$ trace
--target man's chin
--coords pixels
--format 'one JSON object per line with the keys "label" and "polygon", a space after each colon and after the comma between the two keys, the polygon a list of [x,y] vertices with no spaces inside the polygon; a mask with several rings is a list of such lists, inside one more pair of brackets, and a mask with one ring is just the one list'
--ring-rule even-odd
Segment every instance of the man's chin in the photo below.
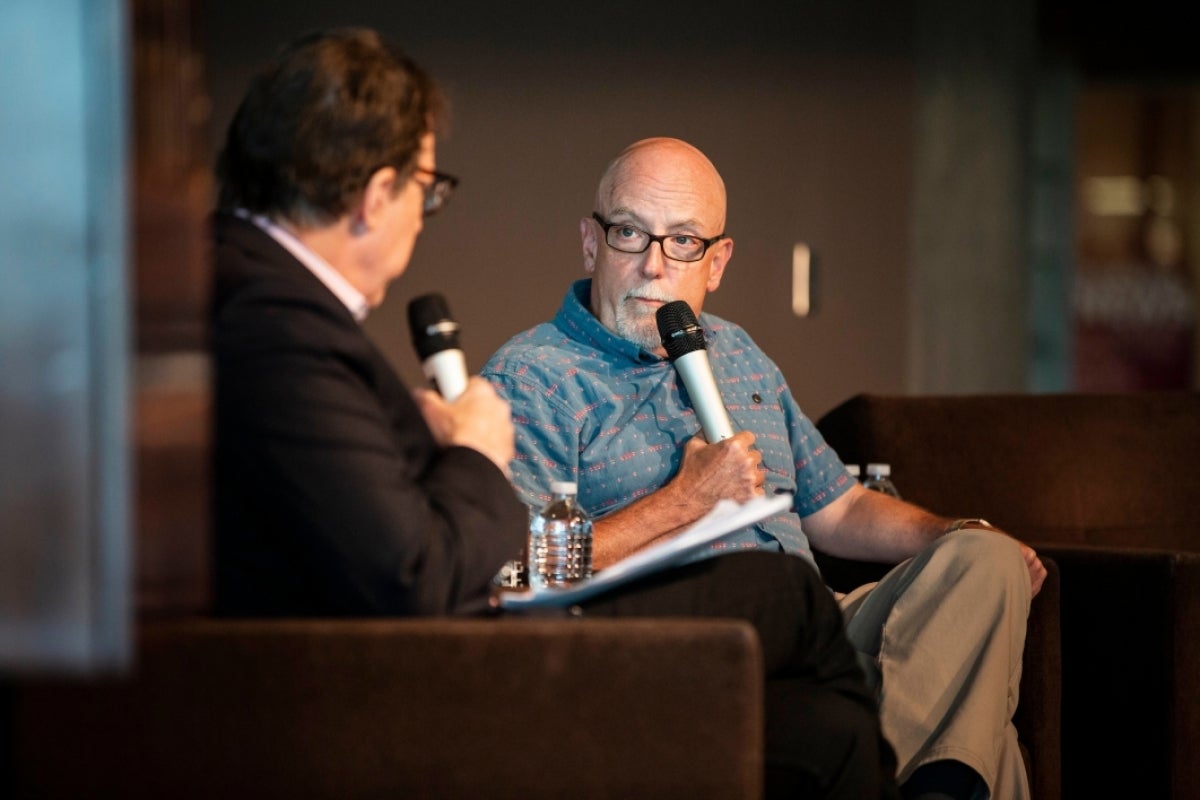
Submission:
{"label": "man's chin", "polygon": [[618,327],[617,333],[624,338],[648,350],[655,351],[662,347],[661,341],[657,331],[657,325],[655,321],[652,327],[622,325]]}

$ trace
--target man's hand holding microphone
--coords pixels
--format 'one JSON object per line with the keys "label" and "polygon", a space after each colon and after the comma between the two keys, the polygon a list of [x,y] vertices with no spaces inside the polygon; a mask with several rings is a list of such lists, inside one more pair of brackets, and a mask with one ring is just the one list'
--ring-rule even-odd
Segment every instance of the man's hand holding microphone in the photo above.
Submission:
{"label": "man's hand holding microphone", "polygon": [[451,318],[445,299],[439,294],[429,294],[413,299],[408,306],[410,332],[424,371],[434,389],[419,387],[413,390],[414,398],[438,445],[469,447],[488,457],[506,476],[510,476],[509,463],[515,454],[514,433],[509,404],[499,396],[489,382],[478,376],[468,376],[458,337],[459,325]]}
{"label": "man's hand holding microphone", "polygon": [[735,432],[712,373],[703,333],[692,310],[685,301],[677,300],[658,308],[656,319],[663,346],[684,384],[702,427],[704,438],[694,437],[685,444],[680,469],[672,482],[686,489],[696,502],[709,508],[722,498],[743,502],[764,494],[765,473],[761,465],[761,453],[753,447],[756,436],[750,431]]}

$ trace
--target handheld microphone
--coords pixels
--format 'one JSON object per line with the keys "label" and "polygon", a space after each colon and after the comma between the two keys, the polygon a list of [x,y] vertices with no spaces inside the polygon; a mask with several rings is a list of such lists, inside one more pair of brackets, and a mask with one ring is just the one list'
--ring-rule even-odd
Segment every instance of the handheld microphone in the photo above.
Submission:
{"label": "handheld microphone", "polygon": [[458,336],[460,326],[451,317],[444,297],[436,292],[412,299],[408,305],[409,324],[413,343],[418,355],[421,359],[424,374],[438,392],[448,401],[453,401],[465,390],[468,378],[464,354],[460,346]]}
{"label": "handheld microphone", "polygon": [[661,306],[656,313],[657,325],[664,348],[683,381],[691,399],[706,439],[712,444],[734,435],[730,419],[715,382],[707,354],[703,333],[689,305],[684,301],[674,301]]}

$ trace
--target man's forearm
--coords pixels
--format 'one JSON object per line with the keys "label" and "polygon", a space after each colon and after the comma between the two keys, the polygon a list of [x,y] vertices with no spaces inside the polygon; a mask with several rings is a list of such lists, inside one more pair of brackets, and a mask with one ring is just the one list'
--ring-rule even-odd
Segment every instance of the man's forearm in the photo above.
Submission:
{"label": "man's forearm", "polygon": [[675,534],[699,519],[711,509],[696,501],[692,495],[670,484],[594,522],[593,565],[598,570],[606,567],[659,539]]}
{"label": "man's forearm", "polygon": [[858,486],[830,507],[804,520],[805,530],[813,544],[822,551],[840,557],[894,563],[914,555],[945,532],[953,520],[930,513],[922,508]]}
{"label": "man's forearm", "polygon": [[626,507],[605,517],[596,523],[593,547],[593,564],[599,570],[658,539],[680,531],[709,512],[719,500],[726,498],[741,502],[761,494],[765,474],[761,466],[761,453],[753,447],[755,435],[748,431],[740,431],[730,438],[714,444],[707,443],[702,436],[691,437],[684,445],[679,470],[669,483]]}

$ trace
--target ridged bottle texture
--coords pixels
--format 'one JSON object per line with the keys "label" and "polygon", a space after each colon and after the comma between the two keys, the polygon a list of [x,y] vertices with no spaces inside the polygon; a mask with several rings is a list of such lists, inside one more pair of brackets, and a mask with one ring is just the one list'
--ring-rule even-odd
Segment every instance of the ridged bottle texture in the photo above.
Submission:
{"label": "ridged bottle texture", "polygon": [[550,502],[531,518],[527,554],[528,582],[532,588],[565,587],[592,576],[592,552],[593,524],[590,516],[577,501],[577,485],[573,482],[552,482]]}

